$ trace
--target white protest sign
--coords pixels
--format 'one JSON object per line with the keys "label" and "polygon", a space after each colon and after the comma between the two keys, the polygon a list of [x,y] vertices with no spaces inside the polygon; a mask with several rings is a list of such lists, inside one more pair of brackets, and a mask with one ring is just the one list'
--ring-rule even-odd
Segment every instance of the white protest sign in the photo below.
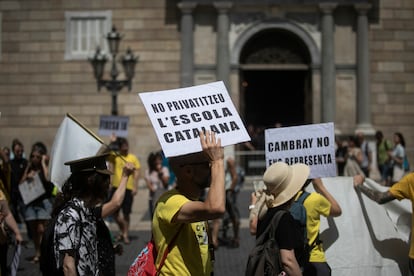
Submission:
{"label": "white protest sign", "polygon": [[128,131],[129,117],[127,116],[111,116],[101,115],[100,117],[100,121],[98,134],[102,136],[110,136],[114,134],[118,137],[127,137],[128,135]]}
{"label": "white protest sign", "polygon": [[289,164],[302,163],[307,164],[311,169],[309,178],[328,177],[336,176],[335,147],[334,123],[325,123],[323,124],[317,124],[289,127],[269,129],[265,129],[265,145],[266,167],[276,162],[281,161]]}
{"label": "white protest sign", "polygon": [[226,146],[251,140],[230,97],[222,81],[196,86],[177,89],[153,92],[138,93],[144,105],[165,155],[168,157],[202,151],[199,139],[199,130],[209,130],[214,131],[221,140],[222,146]]}
{"label": "white protest sign", "polygon": [[19,185],[18,187],[24,203],[26,205],[33,201],[44,194],[45,190],[42,182],[40,178],[38,173],[36,173],[33,178],[34,179],[28,180],[26,180],[20,184]]}

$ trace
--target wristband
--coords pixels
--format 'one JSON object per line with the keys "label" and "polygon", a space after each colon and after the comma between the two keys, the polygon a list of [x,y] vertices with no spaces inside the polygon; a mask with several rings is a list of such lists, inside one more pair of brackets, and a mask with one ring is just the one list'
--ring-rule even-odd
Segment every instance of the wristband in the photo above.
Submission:
{"label": "wristband", "polygon": [[251,210],[255,208],[255,206],[256,205],[252,204],[250,205],[249,205],[248,209]]}

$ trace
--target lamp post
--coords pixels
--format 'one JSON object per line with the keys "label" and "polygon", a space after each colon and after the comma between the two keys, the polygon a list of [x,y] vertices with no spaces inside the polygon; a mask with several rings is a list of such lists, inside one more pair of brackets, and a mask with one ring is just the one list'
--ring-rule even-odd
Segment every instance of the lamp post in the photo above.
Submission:
{"label": "lamp post", "polygon": [[107,57],[102,52],[99,46],[98,46],[94,55],[89,61],[93,68],[94,74],[97,84],[98,92],[103,85],[111,93],[112,99],[112,104],[111,115],[118,115],[117,102],[117,96],[119,92],[124,86],[128,86],[128,91],[130,91],[132,86],[132,82],[135,72],[135,66],[138,61],[138,57],[134,56],[130,48],[129,47],[120,60],[123,66],[126,79],[122,80],[117,80],[119,73],[117,66],[116,56],[118,55],[119,44],[122,37],[116,30],[114,25],[110,33],[108,33],[106,37],[108,44],[110,53],[112,57],[112,63],[109,80],[103,78],[103,74]]}

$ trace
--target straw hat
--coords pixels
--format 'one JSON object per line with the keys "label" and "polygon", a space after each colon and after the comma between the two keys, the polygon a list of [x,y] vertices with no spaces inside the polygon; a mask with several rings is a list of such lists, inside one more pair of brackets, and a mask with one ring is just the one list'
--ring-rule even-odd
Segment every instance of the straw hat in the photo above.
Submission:
{"label": "straw hat", "polygon": [[289,165],[283,162],[277,162],[268,167],[265,172],[263,176],[263,180],[267,188],[268,193],[274,194],[275,199],[273,200],[272,207],[276,207],[281,205],[285,203],[295,196],[297,192],[301,189],[309,175],[310,169],[307,165],[299,163],[297,164]]}

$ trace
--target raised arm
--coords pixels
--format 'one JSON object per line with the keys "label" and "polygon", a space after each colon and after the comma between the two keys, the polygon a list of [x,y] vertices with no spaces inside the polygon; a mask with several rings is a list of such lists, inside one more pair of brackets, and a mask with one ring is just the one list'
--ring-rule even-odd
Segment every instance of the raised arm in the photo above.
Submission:
{"label": "raised arm", "polygon": [[112,214],[118,209],[120,208],[125,196],[126,187],[128,180],[129,176],[133,173],[135,169],[133,164],[131,163],[126,163],[123,169],[122,175],[120,183],[118,187],[114,193],[111,199],[102,206],[102,213],[101,215],[103,218],[108,216]]}
{"label": "raised arm", "polygon": [[255,192],[252,192],[251,195],[250,203],[249,208],[250,213],[249,214],[249,226],[250,234],[254,236],[255,236],[257,231],[258,213],[258,207],[256,207],[257,199]]}
{"label": "raised arm", "polygon": [[[189,222],[202,221],[221,217],[225,211],[224,171],[224,150],[221,144],[221,139],[216,137],[214,132],[206,131],[206,134],[200,131],[200,140],[203,151],[206,155],[210,163],[211,169],[210,175],[211,177],[210,187],[204,202],[198,201],[190,201],[184,204],[173,219],[174,222]],[[185,189],[184,193],[187,193],[193,189],[191,186],[196,184],[185,184],[184,188],[180,182],[178,182],[178,186],[181,192]],[[190,179],[201,176],[192,175]],[[188,172],[184,172],[185,175]]]}
{"label": "raised arm", "polygon": [[336,200],[329,192],[323,184],[321,178],[314,178],[312,182],[313,186],[315,190],[316,191],[322,195],[330,202],[331,206],[329,216],[331,216],[336,217],[341,215],[342,211],[340,206]]}
{"label": "raised arm", "polygon": [[212,210],[217,212],[219,218],[225,211],[225,204],[224,181],[224,150],[221,144],[221,140],[219,137],[216,141],[215,132],[207,132],[205,136],[201,133],[200,137],[203,150],[207,155],[211,163],[211,185],[208,193],[206,199],[205,203],[208,209]]}
{"label": "raised arm", "polygon": [[367,197],[376,202],[379,204],[383,204],[391,201],[395,199],[395,198],[389,191],[381,192],[373,190],[363,185],[364,181],[365,181],[365,177],[361,175],[355,175],[353,179],[353,183],[356,190],[360,191],[366,195]]}
{"label": "raised arm", "polygon": [[42,171],[46,179],[49,179],[48,170],[48,165],[49,157],[45,154],[43,155],[42,156],[41,165]]}
{"label": "raised arm", "polygon": [[30,178],[29,173],[29,169],[31,166],[30,162],[26,167],[23,174],[21,179],[20,180],[19,184],[23,183],[25,181],[29,178]]}
{"label": "raised arm", "polygon": [[257,230],[257,226],[259,215],[260,210],[262,209],[265,204],[266,196],[264,195],[262,190],[256,192],[252,192],[251,197],[249,208],[250,213],[249,214],[249,224],[250,234],[252,235],[256,235]]}

